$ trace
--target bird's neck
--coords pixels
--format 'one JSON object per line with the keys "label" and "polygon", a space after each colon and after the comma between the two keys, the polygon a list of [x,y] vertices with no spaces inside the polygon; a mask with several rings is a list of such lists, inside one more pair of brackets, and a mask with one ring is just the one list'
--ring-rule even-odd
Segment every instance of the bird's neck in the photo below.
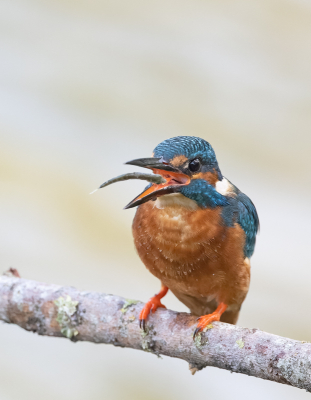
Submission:
{"label": "bird's neck", "polygon": [[215,181],[213,185],[206,181],[201,179],[192,181],[189,187],[185,186],[180,193],[169,194],[158,198],[155,203],[155,207],[159,209],[172,208],[177,208],[194,211],[202,207],[205,208],[214,208],[218,206],[222,206],[227,205],[226,195],[230,197],[234,195],[234,187],[227,179],[223,177],[222,180]]}
{"label": "bird's neck", "polygon": [[193,200],[186,197],[183,194],[179,193],[173,193],[171,194],[165,195],[157,198],[155,202],[155,207],[159,209],[174,208],[185,208],[185,209],[194,211],[198,209],[199,207],[197,203]]}

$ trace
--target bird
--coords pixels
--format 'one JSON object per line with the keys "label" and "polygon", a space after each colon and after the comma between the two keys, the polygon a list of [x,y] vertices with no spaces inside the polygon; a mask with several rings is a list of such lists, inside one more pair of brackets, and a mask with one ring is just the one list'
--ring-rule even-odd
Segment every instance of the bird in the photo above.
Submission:
{"label": "bird", "polygon": [[136,173],[125,174],[104,183],[101,188],[118,181],[130,179],[142,179],[150,182],[144,191],[127,205],[125,209],[137,207],[132,226],[134,243],[139,256],[145,266],[160,282],[160,291],[146,302],[139,316],[140,328],[146,331],[148,316],[159,308],[166,308],[161,301],[169,290],[184,304],[190,309],[191,314],[198,317],[193,338],[210,327],[215,320],[236,325],[242,304],[249,290],[250,278],[250,259],[254,252],[257,234],[259,230],[259,218],[253,202],[231,182],[222,175],[215,153],[210,143],[203,139],[193,136],[178,136],[163,141],[155,147],[151,157],[136,159],[125,163],[151,170],[154,174]]}

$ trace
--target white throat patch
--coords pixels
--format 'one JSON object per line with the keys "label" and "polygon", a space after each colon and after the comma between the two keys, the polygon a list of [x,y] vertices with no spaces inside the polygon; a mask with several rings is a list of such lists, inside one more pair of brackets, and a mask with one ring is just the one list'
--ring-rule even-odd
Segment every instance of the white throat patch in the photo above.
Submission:
{"label": "white throat patch", "polygon": [[233,194],[233,187],[231,183],[225,178],[223,177],[224,178],[220,181],[218,181],[216,182],[216,186],[215,188],[217,192],[223,195],[226,195]]}
{"label": "white throat patch", "polygon": [[155,200],[155,205],[158,209],[162,209],[168,207],[184,207],[191,210],[195,210],[199,208],[196,202],[186,197],[180,193],[171,193],[173,194],[169,194],[162,196],[158,197],[156,201]]}

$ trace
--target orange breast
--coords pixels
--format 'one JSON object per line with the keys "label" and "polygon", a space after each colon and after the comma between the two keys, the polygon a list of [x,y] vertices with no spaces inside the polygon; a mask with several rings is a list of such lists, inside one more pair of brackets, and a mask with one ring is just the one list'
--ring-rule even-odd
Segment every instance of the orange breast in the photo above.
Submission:
{"label": "orange breast", "polygon": [[[203,297],[223,301],[229,304],[243,301],[248,288],[249,280],[249,269],[245,272],[243,250],[245,239],[245,233],[237,223],[234,227],[226,227],[222,220],[220,208],[212,209],[200,209],[192,210],[182,206],[166,207],[162,209],[157,208],[154,202],[148,202],[138,207],[133,223],[133,232],[134,240],[138,254],[149,271],[157,277],[176,294],[182,294],[198,298]],[[243,293],[243,299],[239,300],[241,289]]]}

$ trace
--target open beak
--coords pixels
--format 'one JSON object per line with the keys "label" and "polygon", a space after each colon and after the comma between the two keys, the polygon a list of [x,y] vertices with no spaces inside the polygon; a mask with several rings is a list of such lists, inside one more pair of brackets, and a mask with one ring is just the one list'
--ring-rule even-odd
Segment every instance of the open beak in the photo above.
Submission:
{"label": "open beak", "polygon": [[163,182],[158,184],[154,183],[138,196],[129,203],[124,209],[128,209],[142,204],[150,200],[155,200],[157,197],[173,193],[178,193],[181,186],[189,184],[190,180],[189,176],[181,172],[177,169],[166,162],[161,158],[142,158],[127,162],[126,164],[138,166],[150,169],[152,170],[154,174],[159,175],[163,178]]}
{"label": "open beak", "polygon": [[101,185],[99,189],[107,186],[113,183],[130,179],[140,179],[148,181],[152,184],[143,192],[129,203],[124,209],[128,209],[142,204],[150,200],[155,200],[157,197],[173,193],[178,193],[181,186],[189,184],[190,180],[189,176],[183,173],[163,160],[162,158],[142,158],[127,162],[126,164],[147,168],[152,170],[154,174],[132,173],[125,174],[109,180]]}

